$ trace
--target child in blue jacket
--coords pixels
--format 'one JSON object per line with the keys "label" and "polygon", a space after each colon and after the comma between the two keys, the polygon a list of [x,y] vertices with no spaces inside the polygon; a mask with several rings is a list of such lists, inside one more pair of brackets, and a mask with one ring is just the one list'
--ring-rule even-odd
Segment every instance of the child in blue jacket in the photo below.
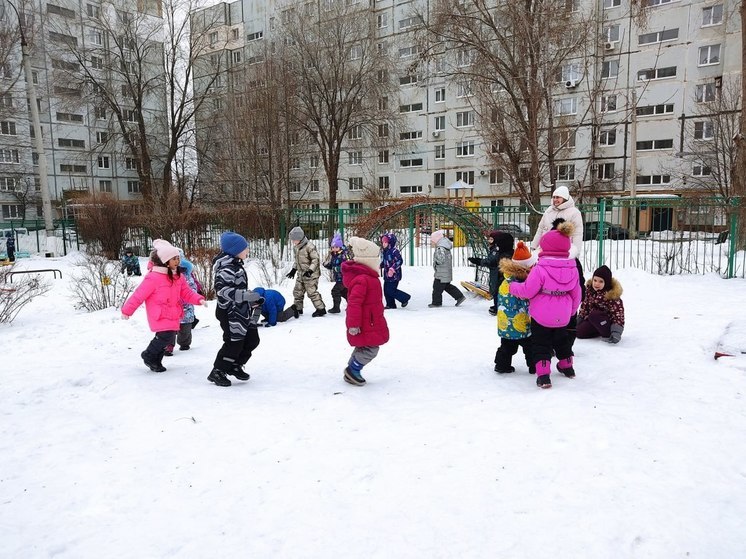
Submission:
{"label": "child in blue jacket", "polygon": [[262,305],[261,312],[264,327],[270,327],[274,326],[279,322],[284,322],[292,318],[298,318],[299,314],[293,304],[286,309],[284,307],[286,302],[283,296],[275,290],[258,287],[252,290],[265,299]]}
{"label": "child in blue jacket", "polygon": [[384,286],[383,291],[386,304],[385,309],[396,309],[396,301],[400,301],[402,308],[408,305],[411,295],[398,289],[398,285],[402,278],[402,271],[403,259],[399,250],[396,246],[397,238],[393,233],[388,233],[381,236],[382,252],[382,260],[381,265],[384,281]]}

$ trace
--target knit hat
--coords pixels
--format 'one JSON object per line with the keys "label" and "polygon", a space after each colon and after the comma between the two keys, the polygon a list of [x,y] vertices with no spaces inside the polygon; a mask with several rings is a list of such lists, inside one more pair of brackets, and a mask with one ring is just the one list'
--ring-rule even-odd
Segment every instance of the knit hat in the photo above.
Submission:
{"label": "knit hat", "polygon": [[542,236],[539,242],[541,249],[541,256],[564,258],[568,258],[572,244],[570,238],[574,230],[574,225],[570,222],[563,222],[554,230],[550,230]]}
{"label": "knit hat", "polygon": [[232,256],[236,256],[248,248],[248,242],[243,236],[237,233],[231,231],[222,233],[220,240],[220,247],[223,252]]}
{"label": "knit hat", "polygon": [[157,239],[153,241],[153,246],[158,258],[164,265],[170,260],[175,257],[179,257],[179,252],[177,248],[171,245],[168,241],[161,239]]}
{"label": "knit hat", "polygon": [[602,265],[593,272],[593,276],[601,278],[604,282],[604,286],[603,291],[609,291],[612,286],[612,273],[610,269],[606,265]]}
{"label": "knit hat", "polygon": [[339,233],[335,233],[330,246],[333,247],[343,248],[344,246],[341,236]]}
{"label": "knit hat", "polygon": [[552,196],[557,196],[561,197],[566,200],[570,200],[570,196],[569,191],[567,187],[563,185],[556,188],[553,193]]}
{"label": "knit hat", "polygon": [[528,246],[522,241],[518,241],[517,245],[513,253],[512,261],[522,267],[529,268],[536,264],[537,258],[535,254],[532,254]]}
{"label": "knit hat", "polygon": [[289,239],[292,241],[301,241],[305,236],[305,234],[301,227],[297,226],[290,231],[289,235]]}
{"label": "knit hat", "polygon": [[354,256],[354,261],[358,262],[372,269],[373,271],[378,272],[380,264],[380,248],[374,243],[365,239],[357,237],[353,237],[349,240]]}
{"label": "knit hat", "polygon": [[514,241],[514,237],[510,234],[505,232],[493,230],[488,233],[488,236],[492,238],[494,245],[498,247],[498,251],[502,253],[507,253],[513,250]]}
{"label": "knit hat", "polygon": [[124,251],[125,255],[126,254],[134,253],[133,249],[130,247],[126,247]]}
{"label": "knit hat", "polygon": [[440,230],[437,230],[430,235],[430,242],[433,244],[437,244],[445,235],[444,231]]}

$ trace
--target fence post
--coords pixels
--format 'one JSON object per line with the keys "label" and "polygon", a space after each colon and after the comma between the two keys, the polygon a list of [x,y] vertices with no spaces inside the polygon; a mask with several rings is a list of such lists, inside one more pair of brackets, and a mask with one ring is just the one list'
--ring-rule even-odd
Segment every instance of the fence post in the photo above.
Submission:
{"label": "fence post", "polygon": [[738,208],[741,202],[741,198],[736,198],[731,201],[732,212],[730,212],[729,235],[728,267],[727,270],[727,279],[732,279],[735,275],[735,262],[737,247],[737,238]]}
{"label": "fence post", "polygon": [[409,212],[409,234],[410,238],[409,245],[410,243],[409,258],[409,265],[414,267],[415,237],[415,233],[414,235],[415,227],[414,210],[410,207]]}
{"label": "fence post", "polygon": [[606,208],[606,198],[602,197],[601,198],[598,204],[598,253],[598,262],[597,267],[603,266],[604,262],[604,223]]}
{"label": "fence post", "polygon": [[[338,219],[340,236],[344,243],[345,234],[344,229],[345,231],[345,224],[344,219],[345,211],[341,208],[337,208],[338,215]],[[331,234],[332,238],[334,233],[332,230]]]}

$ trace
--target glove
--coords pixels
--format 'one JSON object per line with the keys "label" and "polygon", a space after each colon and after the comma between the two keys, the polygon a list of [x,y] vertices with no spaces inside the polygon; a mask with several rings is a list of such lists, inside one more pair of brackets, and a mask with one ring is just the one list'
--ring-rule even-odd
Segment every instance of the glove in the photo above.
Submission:
{"label": "glove", "polygon": [[199,304],[204,307],[208,307],[208,303],[206,299],[202,299],[201,303]]}
{"label": "glove", "polygon": [[615,344],[619,342],[623,333],[624,327],[617,324],[611,324],[611,332],[610,336],[606,341],[611,344]]}
{"label": "glove", "polygon": [[311,278],[313,274],[314,273],[310,270],[308,270],[304,272],[303,275],[304,278]]}
{"label": "glove", "polygon": [[350,327],[349,329],[348,327],[348,332],[351,336],[355,336],[360,334],[360,328],[356,327]]}
{"label": "glove", "polygon": [[289,279],[293,279],[295,277],[296,273],[296,269],[294,268],[285,276]]}
{"label": "glove", "polygon": [[388,277],[393,277],[395,274],[394,268],[389,268],[389,269],[387,273]]}
{"label": "glove", "polygon": [[469,257],[468,260],[471,263],[475,265],[480,265],[482,259],[477,257]]}

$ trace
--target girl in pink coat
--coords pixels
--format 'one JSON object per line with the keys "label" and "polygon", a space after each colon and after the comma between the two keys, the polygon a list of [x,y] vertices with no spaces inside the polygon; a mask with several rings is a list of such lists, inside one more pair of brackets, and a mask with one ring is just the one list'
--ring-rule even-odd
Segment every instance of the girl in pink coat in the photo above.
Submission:
{"label": "girl in pink coat", "polygon": [[531,331],[532,347],[537,377],[537,385],[541,388],[551,388],[550,378],[552,350],[558,358],[557,370],[569,378],[574,378],[573,357],[572,345],[568,335],[567,325],[581,303],[581,291],[575,259],[569,258],[574,225],[570,222],[563,222],[557,228],[544,234],[538,243],[541,248],[538,261],[523,283],[512,282],[509,289],[511,294],[529,301],[529,310],[531,317]]}
{"label": "girl in pink coat", "polygon": [[205,299],[192,290],[178,270],[180,255],[178,250],[165,240],[158,239],[153,242],[154,249],[151,255],[152,268],[122,307],[122,317],[126,320],[136,311],[139,306],[145,303],[149,327],[156,335],[141,355],[144,362],[153,372],[167,371],[161,363],[167,346],[174,344],[183,312],[182,303],[199,304],[207,307]]}

